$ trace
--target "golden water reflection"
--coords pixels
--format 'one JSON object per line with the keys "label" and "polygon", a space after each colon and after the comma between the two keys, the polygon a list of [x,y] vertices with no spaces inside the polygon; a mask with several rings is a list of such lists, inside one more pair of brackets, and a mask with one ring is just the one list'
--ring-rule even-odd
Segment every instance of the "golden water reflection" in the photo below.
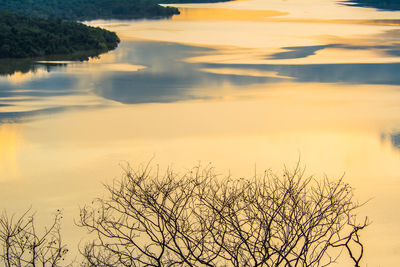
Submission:
{"label": "golden water reflection", "polygon": [[[50,211],[62,206],[72,216],[76,216],[78,203],[83,204],[103,192],[100,182],[109,181],[120,173],[120,165],[127,161],[134,163],[141,163],[154,157],[153,161],[162,167],[171,166],[180,171],[200,162],[207,165],[209,161],[217,167],[218,172],[225,174],[230,171],[233,175],[252,175],[255,169],[271,168],[278,171],[286,164],[291,167],[300,157],[302,162],[307,165],[308,173],[321,177],[325,174],[332,178],[339,178],[345,173],[346,181],[355,186],[357,199],[364,200],[373,197],[364,212],[373,218],[374,223],[363,238],[367,238],[366,261],[373,266],[384,257],[387,264],[396,264],[398,246],[397,241],[388,237],[400,235],[397,225],[399,214],[392,211],[397,209],[400,168],[400,151],[391,144],[389,139],[380,137],[381,130],[391,134],[400,123],[400,93],[395,86],[347,86],[308,84],[282,84],[265,90],[255,87],[246,94],[259,96],[257,100],[252,97],[246,98],[240,91],[235,98],[220,100],[110,107],[102,109],[75,111],[60,114],[53,118],[46,117],[18,126],[18,131],[13,126],[5,125],[0,126],[2,141],[0,148],[7,153],[1,159],[8,168],[2,168],[2,177],[14,177],[15,181],[8,181],[5,188],[16,185],[19,189],[1,193],[0,202],[5,203],[11,199],[18,198],[9,208],[22,209],[32,204]],[[384,249],[377,240],[376,231],[391,249]],[[74,240],[74,233],[66,239]],[[67,222],[73,219],[67,215]]]}
{"label": "golden water reflection", "polygon": [[20,148],[21,144],[21,139],[19,131],[19,126],[10,124],[6,124],[4,125],[0,125],[0,173],[2,174],[0,177],[0,183],[3,183],[11,179],[11,180],[19,177],[19,170],[17,162],[17,154]]}
{"label": "golden water reflection", "polygon": [[242,20],[255,21],[264,19],[270,17],[280,16],[290,14],[288,13],[271,10],[246,10],[219,8],[180,8],[179,10],[181,14],[172,18],[173,21],[193,21],[198,20],[202,21],[213,20],[211,21],[220,20],[228,21],[233,20]]}
{"label": "golden water reflection", "polygon": [[198,5],[181,5],[182,15],[166,21],[97,21],[88,23],[116,30],[123,40],[118,49],[87,62],[67,62],[61,66],[0,78],[0,120],[0,198],[1,208],[24,210],[28,205],[47,213],[61,207],[65,210],[67,238],[74,247],[80,236],[72,226],[79,206],[104,193],[101,182],[109,181],[121,173],[120,165],[128,161],[135,164],[151,160],[165,168],[170,165],[179,172],[199,163],[212,163],[221,174],[253,175],[255,169],[271,168],[278,171],[285,165],[292,166],[300,159],[307,167],[308,174],[338,178],[345,174],[345,180],[356,188],[356,198],[362,200],[373,198],[362,210],[374,222],[361,238],[366,240],[365,262],[370,266],[395,266],[399,261],[400,214],[398,210],[400,180],[400,106],[399,49],[400,39],[398,23],[399,12],[379,12],[375,10],[340,6],[334,0],[278,0],[264,1],[257,0]]}
{"label": "golden water reflection", "polygon": [[43,69],[39,69],[39,70],[32,72],[23,73],[21,72],[17,72],[13,74],[8,76],[9,81],[14,84],[17,84],[25,82],[38,78],[38,79],[46,77],[49,75],[47,71]]}

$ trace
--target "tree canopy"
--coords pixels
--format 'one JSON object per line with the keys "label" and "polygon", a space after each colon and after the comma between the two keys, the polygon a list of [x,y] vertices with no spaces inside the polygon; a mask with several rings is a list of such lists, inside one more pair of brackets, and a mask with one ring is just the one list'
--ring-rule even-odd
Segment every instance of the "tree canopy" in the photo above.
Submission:
{"label": "tree canopy", "polygon": [[202,3],[208,3],[223,2],[227,2],[232,0],[158,0],[158,2],[163,4],[172,3],[189,3],[193,4]]}
{"label": "tree canopy", "polygon": [[400,10],[400,1],[398,0],[356,0],[351,2],[358,6],[368,7],[379,8],[377,9],[396,10]]}
{"label": "tree canopy", "polygon": [[0,0],[0,10],[7,10],[15,13],[38,17],[49,18],[59,18],[69,20],[81,20],[79,21],[98,19],[130,19],[145,18],[168,17],[179,13],[178,9],[171,7],[165,7],[158,5],[155,1],[149,0],[33,0]]}
{"label": "tree canopy", "polygon": [[60,19],[47,19],[35,18],[9,13],[4,11],[0,13],[0,58],[25,58],[42,57],[52,55],[71,55],[84,52],[82,57],[92,56],[116,48],[120,40],[115,33],[96,27],[91,27],[77,22],[63,21]]}

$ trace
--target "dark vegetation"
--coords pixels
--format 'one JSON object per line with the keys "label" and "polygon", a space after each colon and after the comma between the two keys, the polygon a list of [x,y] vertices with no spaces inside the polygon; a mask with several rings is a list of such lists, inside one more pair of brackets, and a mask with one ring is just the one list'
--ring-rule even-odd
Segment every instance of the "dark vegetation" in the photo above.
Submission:
{"label": "dark vegetation", "polygon": [[400,0],[355,0],[351,1],[348,1],[352,3],[351,5],[353,5],[365,7],[370,7],[387,10],[400,10]]}
{"label": "dark vegetation", "polygon": [[[0,0],[0,58],[30,58],[65,55],[70,55],[69,59],[76,59],[83,60],[115,48],[118,44],[119,40],[115,34],[98,28],[88,27],[81,24],[67,21],[102,19],[130,19],[153,18],[166,18],[179,13],[178,8],[160,6],[158,0],[21,0]],[[177,1],[168,0],[164,2],[216,2],[216,0],[175,0]],[[1,73],[11,73],[8,70]]]}
{"label": "dark vegetation", "polygon": [[0,58],[23,58],[46,57],[50,55],[69,55],[71,59],[86,59],[117,47],[119,40],[116,34],[99,28],[90,27],[79,23],[65,21],[72,20],[115,19],[128,19],[169,17],[180,12],[176,8],[159,6],[155,1],[146,0],[35,0],[0,0]]}
{"label": "dark vegetation", "polygon": [[4,211],[0,218],[0,240],[1,246],[0,255],[0,259],[6,267],[19,266],[60,266],[60,263],[64,260],[64,256],[68,253],[68,250],[62,242],[60,231],[61,226],[60,221],[62,217],[61,211],[57,211],[54,217],[54,220],[51,225],[44,229],[38,229],[34,222],[34,214],[28,210],[21,217],[8,216]]}
{"label": "dark vegetation", "polygon": [[97,55],[103,52],[116,48],[120,40],[115,33],[99,28],[87,26],[83,24],[75,22],[64,21],[60,19],[42,19],[13,14],[8,12],[0,12],[0,58],[23,58],[44,57],[50,55],[70,55],[82,58]]}
{"label": "dark vegetation", "polygon": [[178,9],[171,7],[165,7],[158,5],[155,1],[149,0],[0,0],[0,9],[7,10],[18,14],[46,18],[59,18],[67,20],[78,20],[109,19],[127,19],[150,18],[170,17],[175,14],[179,14]]}
{"label": "dark vegetation", "polygon": [[210,3],[223,2],[227,2],[232,0],[157,0],[158,2],[163,4],[172,3],[194,3],[192,4],[201,3]]}
{"label": "dark vegetation", "polygon": [[[169,169],[161,176],[158,169],[153,170],[147,165],[134,170],[128,166],[122,178],[106,186],[107,195],[94,201],[80,210],[79,226],[88,230],[94,240],[79,248],[83,258],[80,262],[82,266],[291,266],[325,266],[335,262],[341,254],[349,257],[355,266],[359,266],[363,253],[363,245],[360,239],[360,233],[368,224],[367,218],[357,221],[356,211],[360,206],[353,198],[352,188],[341,180],[333,182],[327,179],[319,180],[304,176],[304,171],[298,167],[291,171],[285,170],[281,177],[267,171],[262,175],[247,179],[224,178],[215,174],[212,168],[195,167],[181,176]],[[60,266],[68,250],[62,242],[60,231],[61,212],[57,211],[53,223],[41,233],[36,230],[33,214],[28,212],[17,218],[4,213],[0,218],[0,260],[7,266]]]}

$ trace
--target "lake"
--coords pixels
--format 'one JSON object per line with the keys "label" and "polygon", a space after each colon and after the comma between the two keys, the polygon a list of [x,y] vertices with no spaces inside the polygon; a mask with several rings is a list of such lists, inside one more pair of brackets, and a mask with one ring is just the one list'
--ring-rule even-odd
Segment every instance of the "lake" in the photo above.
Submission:
{"label": "lake", "polygon": [[37,223],[48,221],[55,209],[64,209],[63,231],[69,248],[76,246],[81,235],[74,225],[81,207],[96,197],[106,195],[102,184],[119,177],[125,164],[136,166],[151,161],[163,169],[170,167],[181,173],[197,164],[212,164],[221,175],[252,176],[256,170],[271,169],[280,174],[285,165],[290,168],[299,161],[309,175],[338,179],[344,175],[344,180],[355,188],[355,198],[361,202],[369,200],[360,210],[360,215],[367,215],[373,223],[360,235],[365,244],[364,266],[396,266],[400,259],[400,117],[400,13],[345,5],[337,0],[250,0],[208,4],[179,4],[181,14],[168,20],[116,21],[91,21],[86,23],[118,32],[122,42],[116,50],[85,62],[40,62],[0,77],[0,209],[20,213],[30,207],[37,212]]}

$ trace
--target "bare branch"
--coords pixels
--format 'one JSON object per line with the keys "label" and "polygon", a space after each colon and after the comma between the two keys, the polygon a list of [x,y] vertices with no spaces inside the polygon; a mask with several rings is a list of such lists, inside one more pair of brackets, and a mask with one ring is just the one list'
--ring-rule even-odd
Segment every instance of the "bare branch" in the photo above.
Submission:
{"label": "bare branch", "polygon": [[68,251],[66,247],[62,242],[60,231],[60,223],[62,216],[62,212],[60,209],[55,213],[53,223],[40,234],[36,230],[34,222],[35,213],[34,215],[29,209],[19,217],[10,216],[4,211],[0,217],[0,239],[2,251],[1,250],[0,258],[4,263],[6,267],[15,266],[62,266],[60,265]]}
{"label": "bare branch", "polygon": [[105,265],[110,266],[229,266],[326,266],[337,260],[343,247],[358,267],[364,252],[359,233],[369,224],[367,219],[357,224],[355,211],[361,205],[353,201],[353,189],[341,179],[333,182],[326,178],[319,180],[304,175],[304,171],[299,164],[292,170],[285,169],[281,178],[270,171],[265,171],[263,175],[247,179],[223,178],[215,174],[213,167],[196,167],[181,176],[169,169],[160,177],[159,170],[153,171],[150,165],[135,170],[128,166],[124,170],[126,175],[106,187],[110,197],[103,199],[98,199],[91,205],[81,209],[79,225],[85,228],[96,237],[93,242],[86,244],[82,251],[87,266]]}

